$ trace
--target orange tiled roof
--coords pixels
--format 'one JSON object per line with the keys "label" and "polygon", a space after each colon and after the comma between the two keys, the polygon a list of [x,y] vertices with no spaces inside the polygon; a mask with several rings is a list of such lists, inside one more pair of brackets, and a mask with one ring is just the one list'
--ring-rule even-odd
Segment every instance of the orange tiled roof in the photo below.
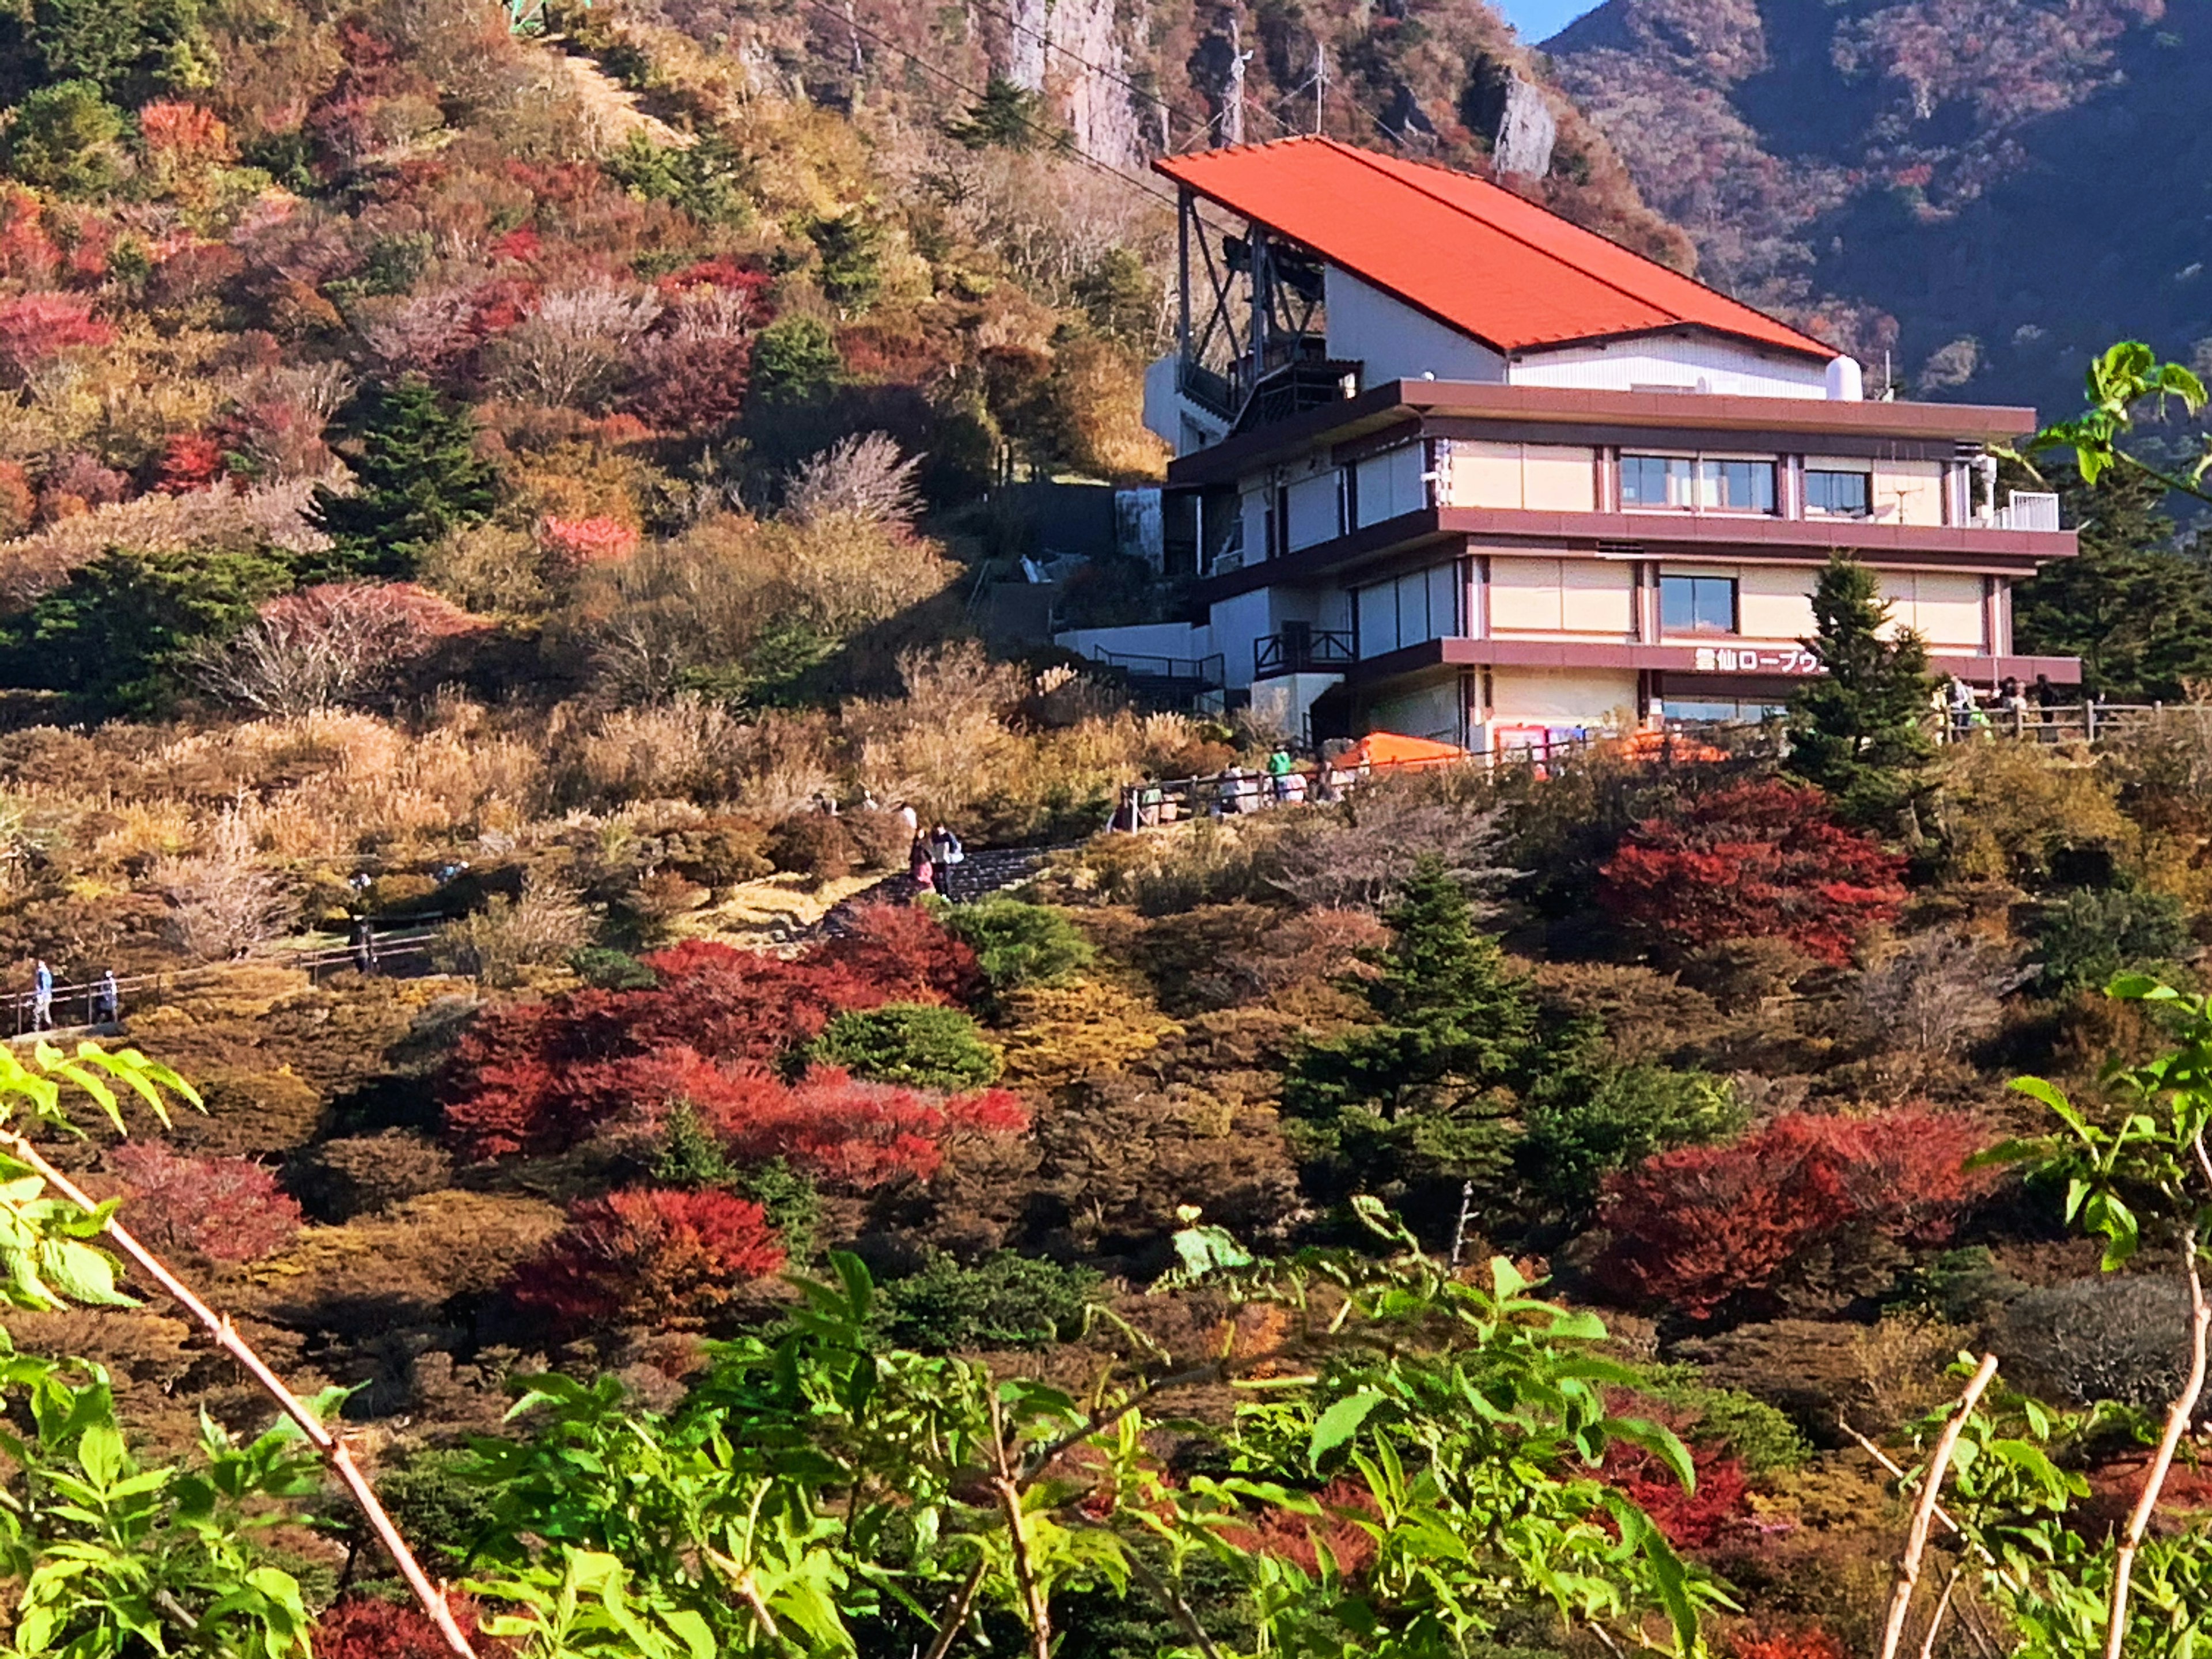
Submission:
{"label": "orange tiled roof", "polygon": [[1163,158],[1154,168],[1193,191],[1307,247],[1334,264],[1503,353],[1691,326],[1796,354],[1829,359],[1834,349],[1489,182],[1441,167],[1362,150],[1325,137],[1304,137]]}

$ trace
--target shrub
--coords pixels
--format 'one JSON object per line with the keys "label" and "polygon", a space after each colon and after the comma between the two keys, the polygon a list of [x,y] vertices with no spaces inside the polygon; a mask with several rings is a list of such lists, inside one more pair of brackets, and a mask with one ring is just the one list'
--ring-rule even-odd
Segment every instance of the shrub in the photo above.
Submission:
{"label": "shrub", "polygon": [[813,317],[789,316],[768,325],[754,339],[751,360],[752,389],[757,398],[764,404],[804,400],[832,387],[843,368],[833,333],[827,324]]}
{"label": "shrub", "polygon": [[509,987],[520,982],[525,968],[567,961],[589,937],[590,920],[575,890],[526,876],[519,897],[492,894],[483,909],[441,926],[432,941],[431,959],[443,971],[469,974],[487,987]]}
{"label": "shrub", "polygon": [[970,1016],[954,1009],[907,1004],[886,1004],[879,1008],[837,1014],[805,1052],[810,1062],[840,1067],[865,1080],[949,1091],[986,1086],[996,1081],[1003,1062],[999,1050],[981,1039]]}
{"label": "shrub", "polygon": [[204,643],[190,655],[186,672],[200,690],[226,704],[263,715],[299,716],[368,696],[384,689],[445,642],[483,626],[446,600],[411,584],[326,583],[275,599],[263,605],[253,620],[228,641]]}
{"label": "shrub", "polygon": [[753,1164],[779,1158],[821,1180],[856,1190],[871,1190],[904,1179],[927,1180],[942,1167],[946,1144],[958,1136],[1020,1133],[1029,1127],[1029,1115],[1018,1097],[1003,1089],[946,1097],[857,1080],[836,1070],[817,1070],[788,1088],[770,1085],[744,1089],[739,1100],[701,1103],[708,1121],[722,1133],[733,1155]]}
{"label": "shrub", "polygon": [[1523,1181],[1550,1202],[1572,1212],[1584,1211],[1595,1200],[1602,1177],[1613,1170],[1640,1163],[1654,1153],[1724,1139],[1741,1131],[1748,1119],[1728,1080],[1698,1072],[1679,1072],[1651,1064],[1589,1070],[1576,1067],[1547,1077],[1530,1090],[1522,1113],[1523,1132],[1513,1154]]}
{"label": "shrub", "polygon": [[823,1215],[819,1191],[812,1180],[780,1158],[773,1158],[734,1176],[734,1190],[763,1207],[770,1224],[783,1240],[790,1258],[803,1261],[811,1255],[813,1244]]}
{"label": "shrub", "polygon": [[760,1205],[713,1189],[685,1191],[653,1188],[625,1190],[572,1205],[568,1224],[536,1258],[518,1271],[511,1285],[515,1302],[569,1330],[615,1322],[649,1322],[660,1328],[699,1328],[735,1300],[737,1286],[780,1272],[787,1257]]}
{"label": "shrub", "polygon": [[938,905],[932,908],[946,930],[974,950],[983,980],[994,998],[1026,987],[1061,985],[1079,975],[1093,960],[1093,949],[1063,914],[1047,908],[1003,896],[994,896],[967,905]]}
{"label": "shrub", "polygon": [[973,1267],[962,1266],[948,1255],[936,1255],[920,1273],[884,1285],[882,1293],[882,1321],[885,1337],[896,1345],[933,1353],[982,1348],[1036,1348],[1079,1335],[1088,1304],[1102,1277],[1091,1269],[1000,1251]]}
{"label": "shrub", "polygon": [[496,469],[476,453],[476,422],[466,410],[449,407],[433,387],[418,377],[407,376],[383,388],[370,410],[359,457],[349,461],[360,485],[355,494],[342,496],[324,484],[315,488],[313,517],[336,544],[324,562],[333,574],[409,576],[422,556],[447,532],[487,520],[499,503]]}
{"label": "shrub", "polygon": [[[323,1659],[442,1659],[453,1650],[430,1619],[413,1604],[359,1596],[340,1599],[324,1610],[316,1621],[313,1639],[313,1652]],[[456,1616],[479,1653],[507,1650],[505,1643],[488,1642],[476,1634],[473,1611],[459,1607]]]}
{"label": "shrub", "polygon": [[769,836],[765,852],[775,870],[807,876],[817,884],[849,876],[860,860],[860,851],[850,832],[836,815],[811,811],[793,815],[776,824]]}
{"label": "shrub", "polygon": [[[495,1511],[490,1489],[468,1474],[472,1453],[426,1448],[398,1467],[380,1472],[374,1483],[377,1495],[411,1545],[418,1551],[459,1558],[465,1555]],[[324,1638],[318,1632],[318,1650]]]}
{"label": "shrub", "polygon": [[1885,1251],[1941,1243],[1962,1209],[1991,1184],[1988,1172],[1965,1168],[1988,1139],[1971,1118],[1904,1107],[1860,1119],[1792,1113],[1727,1148],[1687,1148],[1662,1154],[1606,1182],[1598,1220],[1612,1234],[1596,1276],[1628,1298],[1702,1321],[1725,1311],[1753,1316],[1785,1308],[1793,1297],[1844,1300],[1884,1287],[1895,1262]]}
{"label": "shrub", "polygon": [[2181,902],[2168,895],[2142,890],[2075,889],[2039,908],[2032,925],[2042,964],[2041,986],[2054,994],[2087,985],[2100,985],[2127,966],[2178,959],[2191,951],[2192,943]]}
{"label": "shrub", "polygon": [[882,989],[888,1000],[957,1005],[971,1002],[982,987],[982,976],[975,951],[927,910],[910,905],[873,903],[860,906],[849,915],[842,933],[820,945],[814,954],[817,960],[835,964]]}
{"label": "shrub", "polygon": [[1742,1467],[1721,1447],[1696,1443],[1690,1449],[1695,1483],[1688,1487],[1661,1457],[1644,1448],[1617,1442],[1607,1449],[1598,1476],[1640,1506],[1677,1549],[1697,1550],[1718,1542],[1730,1522],[1744,1512],[1747,1485]]}
{"label": "shrub", "polygon": [[272,1170],[245,1158],[183,1158],[159,1141],[131,1141],[114,1148],[108,1160],[128,1194],[121,1213],[125,1224],[156,1249],[185,1249],[216,1261],[248,1261],[267,1255],[289,1244],[303,1223],[300,1206],[279,1188]]}
{"label": "shrub", "polygon": [[569,952],[568,965],[588,986],[603,990],[624,991],[648,989],[659,984],[656,975],[634,956],[622,951],[599,946],[585,946]]}
{"label": "shrub", "polygon": [[1900,1046],[1934,1054],[1955,1054],[1996,1030],[2002,1018],[2002,999],[2034,974],[2033,967],[2022,965],[2015,948],[1960,928],[1936,928],[1898,941],[1867,965],[1850,988],[1850,1012],[1862,1040],[1883,1048]]}
{"label": "shrub", "polygon": [[288,1168],[288,1181],[308,1210],[321,1220],[341,1223],[447,1187],[452,1182],[453,1160],[445,1151],[413,1133],[392,1129],[373,1136],[336,1138],[307,1149]]}
{"label": "shrub", "polygon": [[2025,1292],[2014,1298],[1992,1322],[1991,1343],[2022,1384],[2048,1395],[2081,1405],[2107,1400],[2144,1410],[2161,1408],[2180,1394],[2188,1372],[2189,1307],[2184,1286],[2166,1276],[2100,1276]]}
{"label": "shrub", "polygon": [[1812,1448],[1790,1419],[1773,1406],[1739,1389],[1708,1385],[1694,1365],[1674,1364],[1656,1368],[1650,1380],[1638,1390],[1680,1415],[1680,1431],[1689,1438],[1724,1447],[1745,1471],[1754,1475],[1802,1465],[1812,1456]]}
{"label": "shrub", "polygon": [[1732,1641],[1733,1659],[1849,1659],[1848,1650],[1836,1638],[1817,1628],[1808,1628],[1796,1632],[1739,1636]]}
{"label": "shrub", "polygon": [[1842,967],[1865,932],[1893,921],[1903,898],[1903,860],[1883,851],[1871,837],[1839,825],[1820,791],[1765,780],[1729,786],[1691,799],[1668,815],[1638,823],[1601,872],[1600,899],[1620,926],[1656,950],[1672,954],[1739,939],[1780,938],[1821,960]]}

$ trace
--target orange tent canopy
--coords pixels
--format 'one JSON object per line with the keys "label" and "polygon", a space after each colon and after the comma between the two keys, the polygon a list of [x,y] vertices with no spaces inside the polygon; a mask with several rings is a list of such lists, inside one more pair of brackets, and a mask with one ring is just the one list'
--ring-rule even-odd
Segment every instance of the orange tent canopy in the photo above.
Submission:
{"label": "orange tent canopy", "polygon": [[1730,758],[1726,751],[1684,733],[1648,730],[1634,732],[1622,740],[1621,750],[1626,757],[1637,760],[1655,760],[1668,758],[1678,763],[1718,763]]}
{"label": "orange tent canopy", "polygon": [[1443,763],[1466,758],[1468,752],[1463,747],[1446,742],[1379,731],[1363,738],[1335,763],[1347,769],[1391,767]]}

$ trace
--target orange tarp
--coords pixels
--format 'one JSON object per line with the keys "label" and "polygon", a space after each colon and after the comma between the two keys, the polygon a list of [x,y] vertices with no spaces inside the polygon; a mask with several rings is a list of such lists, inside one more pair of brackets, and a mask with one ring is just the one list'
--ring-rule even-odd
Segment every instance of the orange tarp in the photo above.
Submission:
{"label": "orange tarp", "polygon": [[1361,739],[1335,763],[1340,767],[1350,769],[1437,764],[1466,758],[1468,752],[1461,746],[1444,742],[1379,731]]}
{"label": "orange tarp", "polygon": [[1638,760],[1668,759],[1676,763],[1716,763],[1729,759],[1727,752],[1686,734],[1643,729],[1630,735],[1621,741],[1621,752],[1628,758]]}

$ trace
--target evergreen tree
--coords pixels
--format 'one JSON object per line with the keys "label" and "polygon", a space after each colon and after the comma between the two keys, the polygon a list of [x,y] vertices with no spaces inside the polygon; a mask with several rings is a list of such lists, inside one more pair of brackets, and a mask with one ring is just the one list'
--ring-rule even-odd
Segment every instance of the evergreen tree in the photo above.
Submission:
{"label": "evergreen tree", "polygon": [[1863,813],[1898,799],[1904,788],[1903,773],[1924,763],[1933,752],[1925,726],[1932,689],[1924,642],[1916,632],[1900,629],[1889,640],[1881,636],[1889,612],[1872,570],[1840,555],[1831,558],[1812,599],[1817,632],[1807,643],[1823,664],[1824,674],[1799,689],[1791,704],[1791,771],[1834,794],[1850,812]]}
{"label": "evergreen tree", "polygon": [[496,468],[474,453],[476,428],[467,410],[449,407],[428,382],[411,375],[383,388],[369,413],[360,457],[351,463],[357,482],[356,494],[342,496],[322,486],[316,490],[313,515],[335,542],[316,574],[408,577],[428,549],[448,532],[489,519],[498,501]]}
{"label": "evergreen tree", "polygon": [[1395,1191],[1432,1179],[1483,1180],[1502,1171],[1510,1150],[1516,1098],[1545,1054],[1530,982],[1508,970],[1498,940],[1477,929],[1469,900],[1438,860],[1424,860],[1385,918],[1395,933],[1392,944],[1369,957],[1380,972],[1358,987],[1379,1022],[1305,1048],[1284,1079],[1283,1104],[1307,1148],[1358,1185]]}
{"label": "evergreen tree", "polygon": [[997,147],[1025,152],[1035,148],[1046,131],[1042,98],[999,76],[992,76],[982,95],[961,118],[946,124],[945,133],[966,148],[977,150]]}
{"label": "evergreen tree", "polygon": [[2199,553],[2177,550],[2174,524],[2162,509],[2167,493],[2160,481],[2135,468],[2119,467],[2105,471],[2093,486],[2075,473],[2057,479],[2063,511],[2080,535],[2077,557],[2051,562],[2014,592],[2015,647],[2025,653],[2080,657],[2087,696],[2121,702],[2183,699],[2189,682],[2212,678],[2212,573]]}

